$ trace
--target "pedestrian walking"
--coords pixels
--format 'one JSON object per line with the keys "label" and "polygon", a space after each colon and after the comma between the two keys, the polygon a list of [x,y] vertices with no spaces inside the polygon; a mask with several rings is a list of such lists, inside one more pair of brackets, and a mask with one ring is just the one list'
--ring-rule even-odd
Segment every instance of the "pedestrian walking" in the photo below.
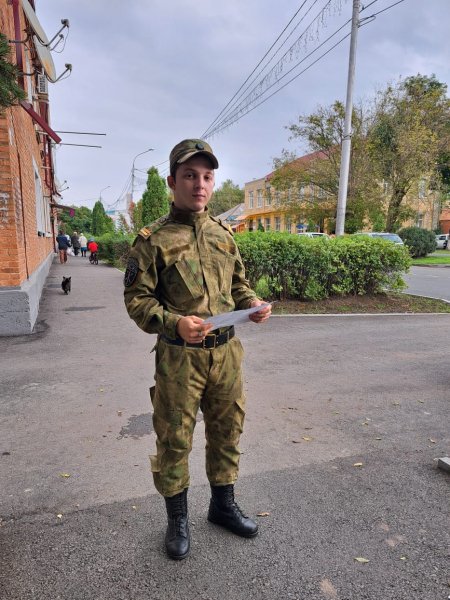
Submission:
{"label": "pedestrian walking", "polygon": [[80,245],[81,255],[82,257],[86,257],[87,247],[87,239],[83,233],[80,233],[79,239]]}
{"label": "pedestrian walking", "polygon": [[79,237],[76,231],[74,231],[71,237],[71,244],[74,251],[74,255],[77,256],[80,250],[81,246],[79,239]]}
{"label": "pedestrian walking", "polygon": [[[140,231],[131,250],[124,279],[125,303],[130,317],[147,333],[157,333],[155,386],[151,388],[154,429],[156,433],[156,455],[150,457],[155,487],[165,499],[168,523],[165,540],[167,554],[174,559],[183,559],[188,555],[190,548],[187,495],[190,482],[188,461],[198,409],[202,410],[205,424],[206,446],[206,473],[211,486],[208,520],[244,537],[254,537],[258,531],[257,523],[243,514],[234,497],[234,485],[237,480],[240,454],[238,445],[244,422],[245,406],[241,368],[243,348],[232,326],[214,330],[203,321],[211,316],[234,310],[260,306],[264,303],[249,286],[239,252],[229,227],[209,214],[207,205],[213,193],[215,169],[219,166],[211,147],[203,140],[191,139],[178,143],[170,152],[170,173],[167,180],[174,197],[170,213]],[[250,315],[252,322],[261,323],[270,318],[270,305]]]}
{"label": "pedestrian walking", "polygon": [[67,251],[71,246],[70,238],[60,230],[58,235],[56,238],[56,243],[57,241],[59,255],[60,263],[63,264],[67,262]]}

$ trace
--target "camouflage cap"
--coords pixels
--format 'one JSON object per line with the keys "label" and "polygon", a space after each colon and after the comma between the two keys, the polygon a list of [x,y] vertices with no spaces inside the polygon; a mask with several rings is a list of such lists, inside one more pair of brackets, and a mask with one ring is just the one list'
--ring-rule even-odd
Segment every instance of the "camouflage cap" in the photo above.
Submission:
{"label": "camouflage cap", "polygon": [[217,159],[213,153],[212,149],[208,143],[200,139],[186,139],[177,144],[172,150],[170,154],[170,172],[173,177],[176,165],[181,164],[198,154],[204,154],[210,159],[215,169],[219,168],[219,164]]}

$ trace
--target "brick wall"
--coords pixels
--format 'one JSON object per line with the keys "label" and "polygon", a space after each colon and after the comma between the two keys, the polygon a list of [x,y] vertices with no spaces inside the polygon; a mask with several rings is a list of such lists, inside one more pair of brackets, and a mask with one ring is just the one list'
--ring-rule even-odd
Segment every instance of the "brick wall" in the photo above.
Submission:
{"label": "brick wall", "polygon": [[[0,289],[4,287],[19,286],[35,272],[53,250],[53,239],[50,226],[45,227],[45,235],[38,235],[36,207],[35,164],[42,184],[42,190],[48,204],[50,197],[50,191],[46,185],[41,155],[44,136],[37,133],[38,129],[28,113],[19,105],[6,110],[0,117]],[[0,29],[10,39],[14,39],[13,8],[7,0],[0,0]],[[20,10],[22,32],[25,27],[23,16]],[[13,47],[12,59],[15,59],[15,48]],[[34,79],[29,77],[30,82],[34,87]]]}

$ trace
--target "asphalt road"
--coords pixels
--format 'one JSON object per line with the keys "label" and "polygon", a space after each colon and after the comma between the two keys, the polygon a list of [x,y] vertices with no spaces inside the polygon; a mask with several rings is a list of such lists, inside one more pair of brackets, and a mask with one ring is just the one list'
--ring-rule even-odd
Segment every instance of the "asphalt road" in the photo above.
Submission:
{"label": "asphalt road", "polygon": [[[251,515],[259,514],[260,536],[245,541],[206,522],[209,492],[204,470],[202,420],[198,421],[191,460],[190,518],[193,538],[191,556],[180,564],[168,560],[164,553],[165,510],[152,485],[147,456],[155,449],[147,391],[152,382],[154,336],[145,335],[127,318],[121,298],[122,273],[103,265],[93,266],[78,258],[65,267],[55,263],[45,291],[37,334],[22,338],[0,339],[1,376],[0,387],[0,596],[2,600],[199,600],[237,599],[434,600],[449,597],[449,474],[436,469],[436,458],[450,454],[449,419],[450,374],[446,352],[450,315],[273,317],[265,326],[245,325],[238,330],[246,350],[245,379],[248,403],[238,494],[239,503]],[[58,288],[63,275],[72,274],[72,295],[64,296]]]}
{"label": "asphalt road", "polygon": [[450,301],[450,268],[446,267],[412,267],[409,273],[405,276],[405,280],[408,285],[406,292],[416,295],[425,296]]}

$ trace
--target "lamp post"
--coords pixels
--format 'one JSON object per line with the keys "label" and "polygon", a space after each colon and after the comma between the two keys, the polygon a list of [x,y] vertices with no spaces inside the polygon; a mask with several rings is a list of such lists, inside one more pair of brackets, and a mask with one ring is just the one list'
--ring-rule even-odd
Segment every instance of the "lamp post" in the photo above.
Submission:
{"label": "lamp post", "polygon": [[136,155],[133,160],[132,165],[132,180],[131,191],[132,201],[134,201],[134,195],[135,169],[135,160],[140,156],[144,154],[154,150],[153,148],[150,148]]}
{"label": "lamp post", "polygon": [[99,200],[102,204],[102,192],[105,191],[105,190],[110,188],[112,186],[106,186],[105,188],[101,189],[99,196]]}

